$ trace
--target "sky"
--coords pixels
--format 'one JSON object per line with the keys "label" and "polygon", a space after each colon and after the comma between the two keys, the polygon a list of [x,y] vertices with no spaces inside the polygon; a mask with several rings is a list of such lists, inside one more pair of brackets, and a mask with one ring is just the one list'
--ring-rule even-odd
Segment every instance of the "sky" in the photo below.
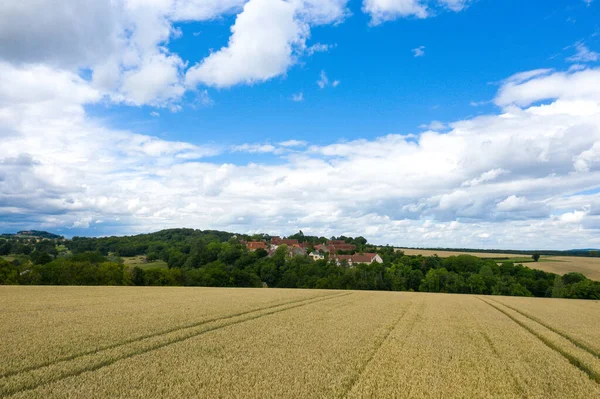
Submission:
{"label": "sky", "polygon": [[36,228],[72,237],[134,234],[181,227],[288,236],[298,231],[319,236],[363,235],[372,243],[416,247],[459,247],[511,249],[563,249],[600,247],[600,0],[313,0],[37,0],[25,1],[10,0],[0,3],[0,233]]}

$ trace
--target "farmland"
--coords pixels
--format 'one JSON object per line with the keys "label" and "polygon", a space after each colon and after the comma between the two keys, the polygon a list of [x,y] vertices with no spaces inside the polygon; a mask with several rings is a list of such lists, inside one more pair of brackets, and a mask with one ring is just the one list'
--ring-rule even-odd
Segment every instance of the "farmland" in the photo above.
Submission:
{"label": "farmland", "polygon": [[136,256],[134,257],[124,257],[123,262],[126,266],[131,267],[138,267],[145,270],[154,269],[166,269],[169,267],[165,261],[159,260],[148,262],[145,256]]}
{"label": "farmland", "polygon": [[[547,256],[543,255],[537,263],[528,265],[529,267],[561,275],[571,272],[575,272],[580,273],[592,280],[600,281],[600,258],[579,257],[571,256]],[[407,255],[415,255],[430,256],[437,255],[442,258],[466,254],[486,259],[497,259],[500,261],[508,261],[516,263],[533,263],[531,258],[525,255],[505,254],[501,253],[445,251],[441,250],[411,249],[401,248],[400,250]]]}
{"label": "farmland", "polygon": [[117,287],[76,287],[0,286],[0,333],[3,339],[0,351],[0,397],[24,398],[187,397],[513,397],[569,397],[588,398],[600,396],[600,302],[592,301],[392,292],[260,289]]}

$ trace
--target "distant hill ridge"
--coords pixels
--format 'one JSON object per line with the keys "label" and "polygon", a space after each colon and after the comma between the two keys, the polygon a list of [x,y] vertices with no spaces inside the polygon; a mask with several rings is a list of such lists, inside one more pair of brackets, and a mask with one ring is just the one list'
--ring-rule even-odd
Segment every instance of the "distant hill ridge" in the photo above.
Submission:
{"label": "distant hill ridge", "polygon": [[51,239],[60,239],[64,238],[63,236],[47,232],[48,231],[30,230],[23,230],[25,231],[20,231],[15,234],[2,234],[1,236],[9,237],[20,236],[35,237]]}

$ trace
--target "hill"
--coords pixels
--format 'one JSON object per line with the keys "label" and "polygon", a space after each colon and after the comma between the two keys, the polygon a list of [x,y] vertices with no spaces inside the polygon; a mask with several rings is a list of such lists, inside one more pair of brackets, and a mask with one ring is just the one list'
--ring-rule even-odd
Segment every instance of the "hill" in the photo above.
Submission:
{"label": "hill", "polygon": [[263,235],[250,236],[211,230],[171,229],[153,233],[133,236],[92,238],[75,237],[71,240],[48,240],[0,239],[0,256],[9,256],[10,262],[0,260],[0,284],[43,285],[100,285],[258,287],[265,286],[283,288],[403,291],[593,299],[600,299],[600,283],[592,281],[575,269],[554,269],[557,273],[540,270],[546,265],[568,264],[557,262],[526,263],[527,268],[519,258],[480,258],[468,255],[450,256],[446,258],[405,254],[390,247],[375,247],[362,237],[322,237],[306,236],[301,232],[285,239]]}
{"label": "hill", "polygon": [[26,231],[20,231],[15,234],[1,234],[0,237],[24,237],[52,239],[63,239],[64,237],[60,235],[55,234],[44,231],[34,230],[28,230]]}

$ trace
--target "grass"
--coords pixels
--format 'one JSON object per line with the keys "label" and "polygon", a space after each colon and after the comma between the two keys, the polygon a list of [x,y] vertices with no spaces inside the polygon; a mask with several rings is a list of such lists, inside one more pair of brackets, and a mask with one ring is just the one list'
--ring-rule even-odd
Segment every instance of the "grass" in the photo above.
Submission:
{"label": "grass", "polygon": [[122,257],[124,264],[132,268],[134,267],[138,267],[145,270],[152,269],[167,269],[168,267],[167,263],[161,260],[157,260],[152,262],[147,262],[146,256],[137,256],[133,257]]}
{"label": "grass", "polygon": [[6,255],[2,256],[0,256],[0,258],[5,259],[3,260],[9,261],[9,262],[14,260],[15,258],[14,256]]}
{"label": "grass", "polygon": [[600,397],[600,384],[596,381],[600,371],[600,340],[598,302],[590,301],[411,293],[307,290],[132,287],[16,287],[0,287],[0,334],[3,338],[0,355],[0,397],[26,398],[187,397],[292,397],[303,398],[326,397],[570,397],[581,398]]}
{"label": "grass", "polygon": [[562,275],[571,272],[575,272],[580,273],[593,280],[600,281],[600,258],[565,256],[541,256],[539,262],[534,262],[530,256],[517,256],[513,254],[485,253],[451,251],[431,250],[409,249],[398,249],[403,251],[407,255],[417,255],[430,256],[437,255],[441,257],[447,257],[461,255],[469,255],[487,259],[493,259],[500,263],[505,262],[526,263],[528,267]]}

